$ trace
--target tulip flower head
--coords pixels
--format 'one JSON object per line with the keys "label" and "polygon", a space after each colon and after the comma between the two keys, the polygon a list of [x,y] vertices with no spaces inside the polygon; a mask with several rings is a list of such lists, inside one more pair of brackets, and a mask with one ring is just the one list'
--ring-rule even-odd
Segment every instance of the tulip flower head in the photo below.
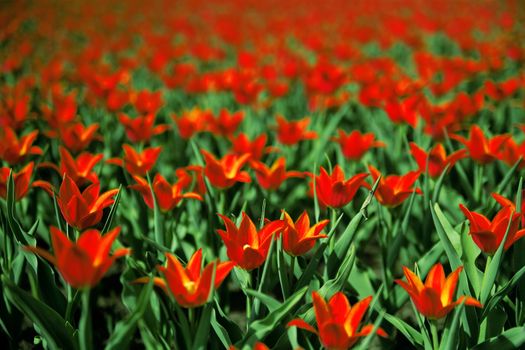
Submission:
{"label": "tulip flower head", "polygon": [[289,254],[293,256],[298,256],[303,255],[309,251],[314,247],[316,240],[328,237],[321,232],[329,222],[329,220],[323,220],[312,226],[310,226],[310,220],[306,211],[304,211],[295,222],[291,218],[287,212],[283,212],[285,225],[282,233],[283,237],[283,249]]}
{"label": "tulip flower head", "polygon": [[[20,200],[22,198],[26,195],[30,187],[30,182],[34,167],[34,163],[30,162],[21,170],[17,173],[13,172],[13,178],[15,198],[16,200]],[[12,169],[3,166],[0,170],[0,198],[6,199],[7,195],[7,183]]]}
{"label": "tulip flower head", "polygon": [[12,165],[17,164],[23,160],[27,155],[42,155],[43,153],[42,149],[37,146],[32,146],[38,135],[38,131],[34,131],[18,138],[15,132],[10,127],[4,127],[0,132],[0,160],[3,160]]}
{"label": "tulip flower head", "polygon": [[[153,189],[157,203],[161,211],[166,212],[170,211],[184,199],[192,198],[202,201],[202,198],[199,194],[191,192],[182,193],[183,188],[180,183],[171,184],[167,182],[165,178],[159,174],[156,174],[151,186]],[[132,176],[137,183],[129,187],[141,193],[146,204],[149,208],[153,209],[154,205],[153,198],[150,187],[147,180],[139,176]]]}
{"label": "tulip flower head", "polygon": [[470,229],[469,233],[476,244],[481,250],[487,254],[492,255],[496,252],[504,237],[508,226],[509,228],[508,235],[504,245],[505,250],[509,249],[517,240],[525,236],[525,229],[518,230],[520,222],[520,214],[515,212],[515,208],[510,206],[505,206],[501,208],[491,221],[483,215],[470,210],[460,203],[460,208],[470,223]]}
{"label": "tulip flower head", "polygon": [[372,148],[383,147],[386,145],[383,142],[374,140],[376,136],[372,133],[361,134],[359,131],[355,130],[348,134],[343,131],[344,130],[339,130],[339,137],[333,138],[340,146],[343,154],[347,159],[354,160],[360,160],[366,152]]}
{"label": "tulip flower head", "polygon": [[430,319],[439,319],[444,317],[456,306],[463,302],[467,305],[482,308],[480,302],[469,296],[461,296],[455,301],[453,301],[459,277],[462,267],[459,267],[447,277],[445,277],[443,266],[439,263],[432,267],[426,278],[424,285],[420,278],[413,272],[406,267],[403,267],[404,272],[407,282],[399,279],[394,281],[407,291],[418,311],[424,316]]}
{"label": "tulip flower head", "polygon": [[78,122],[60,126],[58,130],[58,135],[60,139],[66,148],[71,151],[76,153],[81,151],[87,148],[91,142],[96,139],[100,139],[100,135],[97,134],[97,130],[99,129],[99,124],[97,123],[90,125],[86,127],[82,123]]}
{"label": "tulip flower head", "polygon": [[239,228],[226,216],[219,214],[226,227],[226,230],[217,230],[223,241],[226,246],[228,258],[233,261],[241,268],[247,270],[252,270],[262,265],[266,259],[273,235],[283,229],[284,223],[282,220],[277,220],[267,223],[259,232],[252,221],[247,214],[243,212]]}
{"label": "tulip flower head", "polygon": [[290,178],[295,177],[299,178],[304,176],[303,172],[293,171],[286,171],[286,161],[284,157],[278,158],[271,167],[266,166],[264,163],[256,161],[250,162],[251,166],[255,171],[257,180],[260,186],[265,189],[271,191],[277,190],[286,179]]}
{"label": "tulip flower head", "polygon": [[[316,329],[301,319],[294,319],[288,323],[288,327],[295,326],[318,335],[321,343],[327,350],[336,350],[347,349],[351,347],[358,341],[360,337],[364,337],[371,333],[374,328],[374,324],[368,324],[360,328],[360,324],[367,310],[372,299],[371,295],[351,306],[346,296],[341,291],[334,294],[327,303],[322,296],[313,291],[312,296],[317,325]],[[387,337],[386,331],[378,327],[377,334],[383,337]]]}
{"label": "tulip flower head", "polygon": [[[100,183],[95,183],[90,185],[81,192],[75,182],[66,174],[65,174],[56,199],[62,214],[67,223],[78,230],[82,230],[88,227],[98,224],[102,218],[103,214],[103,209],[113,204],[113,197],[118,193],[118,189],[113,189],[100,194]],[[35,181],[34,186],[43,188],[50,196],[54,196],[54,189],[52,185],[44,181]]]}
{"label": "tulip flower head", "polygon": [[419,171],[422,173],[426,172],[428,165],[428,173],[430,177],[435,178],[439,177],[447,166],[449,166],[449,170],[459,160],[466,156],[467,150],[463,149],[457,151],[447,156],[444,148],[442,144],[438,143],[427,153],[416,144],[412,142],[410,145],[411,153],[419,167]]}
{"label": "tulip flower head", "polygon": [[467,147],[470,158],[480,164],[486,164],[496,160],[502,146],[511,136],[510,134],[498,135],[491,138],[487,138],[480,127],[477,125],[472,125],[470,129],[469,138],[470,139],[454,134],[450,136],[462,143]]}
{"label": "tulip flower head", "polygon": [[238,182],[244,182],[246,183],[251,182],[251,178],[247,172],[241,170],[250,157],[250,154],[245,154],[240,156],[233,154],[228,154],[220,159],[215,158],[212,154],[204,150],[201,150],[206,163],[204,170],[205,175],[213,186],[221,189],[225,189],[231,187]]}
{"label": "tulip flower head", "polygon": [[152,147],[143,149],[142,152],[137,152],[131,145],[125,144],[122,147],[124,151],[124,156],[122,159],[116,158],[109,159],[107,162],[111,164],[117,165],[123,167],[132,175],[144,176],[150,171],[151,171],[156,162],[161,151],[163,147]]}
{"label": "tulip flower head", "polygon": [[78,185],[81,186],[86,183],[94,183],[99,182],[97,173],[93,171],[94,168],[103,157],[103,154],[94,154],[87,152],[80,153],[75,159],[65,147],[61,146],[60,145],[59,150],[61,158],[60,166],[55,165],[54,163],[46,162],[41,163],[38,167],[48,167],[53,169],[61,175],[66,174]]}
{"label": "tulip flower head", "polygon": [[[166,252],[167,265],[156,267],[164,274],[164,279],[160,278],[154,278],[154,284],[160,287],[167,293],[171,293],[179,305],[186,308],[193,308],[203,305],[208,301],[211,291],[219,287],[235,265],[233,261],[223,262],[214,261],[208,264],[202,269],[202,249],[199,249],[193,254],[185,268],[181,264],[176,256]],[[147,283],[150,278],[144,277],[136,280],[135,282],[142,283]],[[212,278],[215,273],[215,279]],[[212,287],[212,280],[214,283]]]}
{"label": "tulip flower head", "polygon": [[345,174],[339,165],[336,165],[333,169],[331,176],[327,172],[323,167],[320,167],[320,175],[315,176],[315,188],[317,197],[319,204],[325,207],[338,208],[344,207],[346,205],[352,200],[360,187],[364,185],[364,179],[369,175],[365,173],[360,173],[346,180],[345,179]]}
{"label": "tulip flower head", "polygon": [[279,142],[285,145],[292,145],[296,144],[302,140],[314,139],[317,138],[317,133],[313,131],[307,131],[306,129],[310,122],[310,118],[304,118],[300,120],[294,121],[288,121],[282,116],[278,115],[276,118],[277,124],[277,138]]}
{"label": "tulip flower head", "polygon": [[[396,207],[406,200],[412,193],[421,194],[421,189],[413,187],[420,174],[420,171],[411,171],[404,175],[390,175],[385,177],[381,177],[377,188],[375,194],[376,199],[383,205],[389,207]],[[372,176],[373,182],[377,180],[381,174],[376,168],[369,164],[369,170]]]}
{"label": "tulip flower head", "polygon": [[87,230],[81,234],[76,243],[70,241],[64,233],[54,226],[50,228],[51,241],[54,255],[40,248],[28,246],[24,248],[39,255],[55,265],[66,282],[75,288],[87,288],[96,286],[112,265],[116,259],[129,254],[130,250],[126,248],[122,248],[116,249],[112,255],[110,255],[110,248],[120,232],[119,226],[102,236],[100,232],[94,229]]}

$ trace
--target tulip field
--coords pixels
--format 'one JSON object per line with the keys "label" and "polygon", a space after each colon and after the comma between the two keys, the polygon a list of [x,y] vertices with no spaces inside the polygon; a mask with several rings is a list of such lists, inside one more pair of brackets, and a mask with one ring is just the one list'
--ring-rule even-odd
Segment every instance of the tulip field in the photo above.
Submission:
{"label": "tulip field", "polygon": [[221,0],[217,1],[9,0],[0,2],[0,333],[3,349],[239,349],[363,349],[488,350],[525,349],[525,2],[518,0]]}

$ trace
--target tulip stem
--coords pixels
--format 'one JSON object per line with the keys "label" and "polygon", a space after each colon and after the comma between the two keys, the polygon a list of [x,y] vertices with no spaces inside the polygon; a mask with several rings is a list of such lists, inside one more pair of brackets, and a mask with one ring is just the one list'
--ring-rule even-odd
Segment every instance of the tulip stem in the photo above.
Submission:
{"label": "tulip stem", "polygon": [[474,198],[477,203],[480,203],[481,199],[482,186],[483,178],[483,166],[480,164],[476,164],[474,170],[475,171],[474,176]]}
{"label": "tulip stem", "polygon": [[73,311],[73,309],[76,304],[79,292],[79,290],[76,290],[74,294],[72,293],[72,289],[73,288],[68,285],[67,287],[67,291],[68,297],[66,311],[65,316],[65,320],[71,323],[71,315]]}
{"label": "tulip stem", "polygon": [[[337,219],[337,210],[333,208],[329,211],[331,211],[331,229],[333,229],[334,231],[331,235],[335,235],[335,228],[336,223]],[[329,240],[330,248],[330,252],[334,252],[333,251],[335,247],[335,240],[336,239],[332,238]]]}
{"label": "tulip stem", "polygon": [[439,342],[437,326],[437,320],[430,320],[430,326],[432,339],[433,347],[434,350],[439,350]]}
{"label": "tulip stem", "polygon": [[79,340],[80,350],[93,350],[92,322],[91,318],[90,299],[90,289],[87,289],[82,292],[82,312],[79,324]]}
{"label": "tulip stem", "polygon": [[290,283],[293,283],[295,278],[294,271],[295,266],[296,258],[295,256],[291,256],[290,259],[291,259],[290,266],[290,270],[291,274]]}

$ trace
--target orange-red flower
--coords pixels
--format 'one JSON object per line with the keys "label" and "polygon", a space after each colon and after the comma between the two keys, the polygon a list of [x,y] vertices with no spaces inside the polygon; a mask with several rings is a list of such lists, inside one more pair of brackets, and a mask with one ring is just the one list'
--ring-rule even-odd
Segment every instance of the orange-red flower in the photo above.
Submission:
{"label": "orange-red flower", "polygon": [[282,115],[276,116],[277,128],[277,138],[279,142],[285,145],[293,145],[297,143],[302,140],[313,139],[317,138],[317,133],[313,131],[307,131],[306,129],[311,121],[309,117],[300,120],[294,121],[287,121]]}
{"label": "orange-red flower", "polygon": [[137,142],[148,141],[154,136],[162,133],[169,129],[169,125],[165,124],[160,124],[154,127],[155,119],[155,114],[149,114],[142,116],[137,117],[132,119],[125,114],[120,114],[119,119],[120,123],[124,126],[128,139],[133,142]]}
{"label": "orange-red flower", "polygon": [[124,151],[124,156],[122,159],[116,158],[109,159],[107,162],[111,164],[114,164],[125,168],[130,174],[135,175],[144,176],[153,168],[162,149],[162,147],[152,147],[143,149],[140,153],[135,150],[131,145],[125,144],[122,147]]}
{"label": "orange-red flower", "polygon": [[[33,172],[34,164],[33,162],[30,162],[21,170],[17,173],[13,172],[13,177],[15,197],[16,200],[19,200],[25,196],[29,190],[31,177]],[[7,198],[7,182],[9,178],[9,174],[13,170],[7,167],[2,167],[4,168],[0,168],[0,198]]]}
{"label": "orange-red flower", "polygon": [[237,182],[243,182],[247,183],[252,181],[249,175],[246,171],[241,171],[241,169],[249,159],[250,155],[246,154],[240,156],[233,154],[228,154],[220,159],[215,158],[212,154],[204,150],[200,150],[206,163],[204,170],[205,175],[213,186],[222,189],[228,188],[232,186]]}
{"label": "orange-red flower", "polygon": [[212,115],[210,111],[206,110],[204,111],[196,107],[188,111],[183,112],[183,114],[179,117],[175,115],[171,116],[177,125],[179,132],[180,136],[185,139],[189,139],[195,134],[203,131],[207,129],[207,124],[210,119],[212,119]]}
{"label": "orange-red flower", "polygon": [[[92,141],[101,137],[96,133],[99,127],[99,123],[95,123],[86,127],[82,123],[78,122],[61,126],[58,132],[60,138],[62,142],[66,148],[73,152],[79,152],[87,148]],[[53,132],[49,133],[53,135]]]}
{"label": "orange-red flower", "polygon": [[272,191],[278,189],[285,180],[292,177],[304,177],[304,174],[302,172],[294,171],[286,171],[286,161],[284,157],[279,157],[270,168],[262,162],[254,161],[250,163],[251,166],[255,171],[258,182],[262,188]]}
{"label": "orange-red flower", "polygon": [[407,282],[399,279],[394,281],[407,291],[418,311],[427,318],[434,319],[439,319],[444,317],[456,306],[460,304],[464,301],[466,305],[473,306],[481,308],[482,306],[479,301],[469,296],[461,296],[455,302],[453,300],[457,285],[459,275],[463,267],[459,267],[446,278],[443,267],[440,262],[432,267],[427,276],[424,285],[419,277],[406,267],[403,267],[404,272]]}
{"label": "orange-red flower", "polygon": [[386,145],[383,142],[374,140],[376,136],[372,133],[361,134],[359,131],[355,130],[348,134],[340,129],[338,132],[340,137],[336,137],[332,139],[339,143],[343,154],[347,158],[353,160],[360,160],[363,156],[370,148],[383,147]]}
{"label": "orange-red flower", "polygon": [[51,227],[50,230],[51,239],[54,255],[38,247],[25,247],[26,249],[39,255],[54,264],[66,282],[75,288],[84,288],[96,286],[116,259],[130,253],[130,250],[125,248],[116,249],[112,255],[109,255],[112,244],[120,232],[119,226],[102,236],[100,232],[94,229],[87,230],[81,234],[76,243],[70,241],[64,233],[55,227]]}
{"label": "orange-red flower", "polygon": [[[192,308],[200,306],[206,303],[209,299],[212,288],[212,282],[214,280],[213,289],[217,289],[228,275],[235,265],[233,261],[223,262],[215,261],[211,262],[202,269],[202,249],[198,249],[192,256],[184,268],[175,255],[166,252],[167,263],[167,267],[161,266],[156,267],[164,274],[164,279],[158,277],[154,278],[154,284],[160,287],[167,293],[171,293],[179,305],[186,308]],[[135,282],[144,283],[148,282],[150,278],[144,277],[136,280]],[[215,271],[215,280],[212,279]]]}
{"label": "orange-red flower", "polygon": [[37,146],[33,146],[33,144],[38,135],[38,131],[33,131],[28,134],[18,138],[15,132],[9,127],[4,127],[0,132],[0,160],[3,160],[10,164],[17,164],[27,156],[32,154],[36,155],[40,155],[43,153],[41,148]]}
{"label": "orange-red flower", "polygon": [[99,182],[98,175],[93,170],[97,163],[103,158],[103,154],[92,154],[88,152],[81,153],[76,159],[68,152],[66,148],[60,146],[59,150],[61,157],[60,168],[53,163],[47,162],[40,163],[39,167],[49,167],[55,170],[62,176],[66,173],[78,186],[82,186],[84,183],[89,182],[94,183]]}
{"label": "orange-red flower", "polygon": [[193,183],[193,191],[203,196],[205,195],[206,191],[206,185],[204,180],[203,167],[195,165],[190,165],[185,167],[176,169],[175,172],[178,179],[176,183],[183,189],[188,189]]}
{"label": "orange-red flower", "polygon": [[504,247],[505,251],[519,239],[525,235],[525,229],[518,230],[520,221],[520,214],[514,211],[515,207],[505,206],[501,208],[491,221],[483,215],[470,210],[460,203],[460,208],[470,223],[470,234],[473,240],[480,249],[484,252],[491,255],[495,253],[502,241],[510,221],[511,220],[509,231]]}
{"label": "orange-red flower", "polygon": [[253,140],[250,140],[247,135],[241,132],[235,137],[231,138],[232,145],[232,149],[235,154],[242,155],[246,153],[250,154],[250,160],[259,160],[262,158],[263,154],[271,152],[273,149],[272,147],[266,146],[267,139],[267,135],[263,133],[258,136]]}
{"label": "orange-red flower", "polygon": [[[369,324],[359,327],[372,299],[372,295],[363,299],[351,306],[347,298],[344,293],[340,292],[335,293],[327,303],[321,295],[314,291],[312,294],[313,304],[316,318],[317,330],[302,319],[294,319],[288,323],[288,327],[295,326],[318,335],[321,343],[327,350],[343,350],[351,347],[362,337],[366,336],[372,332],[374,328],[374,324]],[[378,327],[377,334],[383,337],[387,337],[386,331]]]}
{"label": "orange-red flower", "polygon": [[131,99],[133,104],[135,108],[139,113],[144,115],[147,114],[155,114],[159,110],[163,103],[161,93],[161,91],[151,92],[146,90],[142,90],[137,94],[132,94]]}
{"label": "orange-red flower", "polygon": [[209,119],[210,124],[209,127],[209,131],[216,135],[227,136],[231,135],[238,129],[244,118],[244,111],[239,111],[234,113],[230,113],[227,109],[221,109],[218,116],[214,118],[213,117]]}
{"label": "orange-red flower", "polygon": [[320,167],[320,175],[315,177],[315,183],[317,198],[320,204],[325,207],[340,208],[348,204],[353,198],[359,188],[365,184],[364,179],[369,175],[365,173],[360,173],[346,180],[345,179],[345,174],[339,165],[336,165],[333,169],[331,176],[327,172],[323,167]]}
{"label": "orange-red flower", "polygon": [[[404,175],[390,175],[385,177],[381,177],[377,188],[375,194],[376,199],[383,205],[389,207],[396,207],[406,200],[413,192],[420,194],[421,192],[420,188],[414,188],[413,186],[421,173],[418,171],[411,171]],[[374,183],[381,174],[376,168],[369,164],[369,170],[372,176]]]}
{"label": "orange-red flower", "polygon": [[[199,194],[191,192],[182,193],[183,187],[178,183],[172,185],[166,181],[166,180],[161,174],[156,174],[153,181],[152,186],[157,203],[162,211],[166,212],[172,210],[183,198],[191,198],[199,200],[203,200]],[[139,176],[132,176],[137,183],[128,187],[136,190],[141,193],[147,206],[153,209],[154,207],[153,197],[147,180]]]}
{"label": "orange-red flower", "polygon": [[497,135],[491,138],[487,138],[484,134],[481,128],[477,125],[472,125],[470,129],[469,139],[455,134],[451,135],[451,137],[464,144],[467,148],[471,159],[481,164],[486,164],[496,160],[502,146],[511,136],[510,134]]}
{"label": "orange-red flower", "polygon": [[271,242],[273,236],[283,228],[284,224],[282,220],[269,221],[259,232],[250,218],[243,211],[242,216],[242,220],[238,228],[229,218],[223,215],[219,214],[225,225],[227,231],[221,230],[217,230],[223,241],[226,246],[228,257],[240,267],[246,270],[252,270],[262,265],[266,259]]}
{"label": "orange-red flower", "polygon": [[329,222],[329,220],[323,220],[312,226],[310,226],[310,220],[306,211],[304,211],[295,222],[291,218],[287,212],[284,212],[284,221],[285,225],[282,232],[283,242],[283,249],[289,254],[293,256],[298,256],[303,255],[313,248],[316,240],[328,237],[321,232]]}
{"label": "orange-red flower", "polygon": [[435,178],[441,175],[445,168],[445,167],[449,165],[449,170],[459,160],[465,157],[467,152],[465,149],[458,150],[447,156],[445,149],[441,143],[438,143],[427,153],[416,144],[412,142],[410,144],[411,153],[419,167],[419,172],[424,173],[427,168],[427,160],[428,162],[428,172],[431,178]]}
{"label": "orange-red flower", "polygon": [[[103,214],[103,209],[111,205],[114,201],[112,197],[118,193],[118,189],[114,189],[100,194],[100,183],[93,183],[81,192],[75,182],[66,174],[65,174],[56,199],[59,207],[64,218],[68,224],[80,230],[98,224],[102,218]],[[40,187],[47,191],[53,197],[53,186],[45,181],[35,181],[34,186]]]}

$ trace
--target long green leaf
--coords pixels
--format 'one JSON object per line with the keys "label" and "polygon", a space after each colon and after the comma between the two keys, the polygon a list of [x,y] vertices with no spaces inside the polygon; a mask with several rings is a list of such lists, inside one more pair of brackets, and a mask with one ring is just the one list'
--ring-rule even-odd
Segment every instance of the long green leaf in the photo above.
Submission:
{"label": "long green leaf", "polygon": [[25,291],[19,288],[6,278],[2,276],[2,281],[5,288],[4,291],[7,299],[26,315],[38,328],[42,335],[46,340],[51,349],[77,349],[77,341],[74,335],[74,329],[57,313],[52,309],[35,298]]}

